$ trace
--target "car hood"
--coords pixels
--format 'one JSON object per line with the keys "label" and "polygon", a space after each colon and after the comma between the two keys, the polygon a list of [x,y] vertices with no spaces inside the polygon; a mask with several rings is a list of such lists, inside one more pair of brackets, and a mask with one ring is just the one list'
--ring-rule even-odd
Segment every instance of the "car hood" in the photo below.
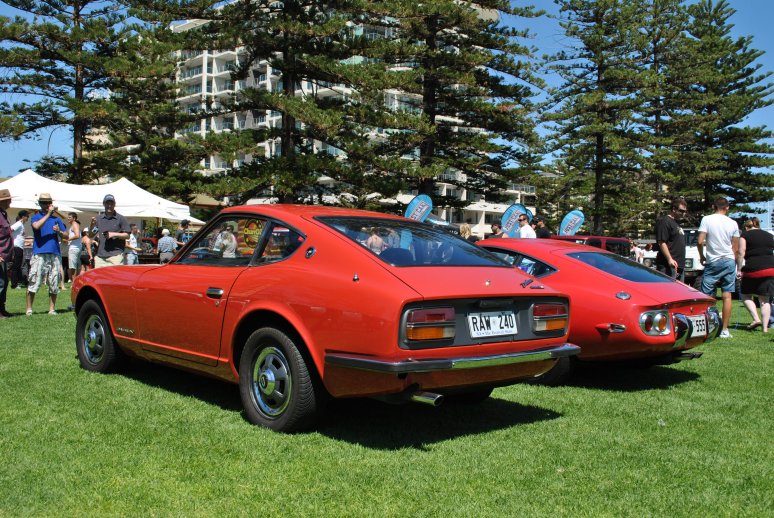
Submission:
{"label": "car hood", "polygon": [[437,266],[431,267],[414,266],[401,268],[395,267],[390,268],[390,272],[426,299],[517,296],[564,295],[538,280],[524,274],[519,270],[508,267],[477,267]]}

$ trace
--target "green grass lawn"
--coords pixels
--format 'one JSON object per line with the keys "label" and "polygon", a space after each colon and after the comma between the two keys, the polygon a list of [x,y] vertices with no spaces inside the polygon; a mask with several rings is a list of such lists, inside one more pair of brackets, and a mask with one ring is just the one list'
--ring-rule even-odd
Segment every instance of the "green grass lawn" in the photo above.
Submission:
{"label": "green grass lawn", "polygon": [[[39,294],[33,317],[24,316],[23,290],[10,290],[8,308],[21,316],[0,322],[0,516],[110,516],[443,516],[774,516],[774,375],[774,336],[732,329],[735,338],[703,346],[704,356],[696,361],[646,370],[586,371],[570,386],[555,388],[521,385],[496,390],[492,399],[478,406],[390,406],[371,400],[336,402],[316,432],[285,436],[252,426],[243,418],[237,386],[135,361],[126,373],[118,375],[91,374],[79,368],[74,345],[74,319],[66,291],[56,305],[61,314],[48,316],[45,293]],[[745,326],[751,319],[736,301],[732,322]]]}

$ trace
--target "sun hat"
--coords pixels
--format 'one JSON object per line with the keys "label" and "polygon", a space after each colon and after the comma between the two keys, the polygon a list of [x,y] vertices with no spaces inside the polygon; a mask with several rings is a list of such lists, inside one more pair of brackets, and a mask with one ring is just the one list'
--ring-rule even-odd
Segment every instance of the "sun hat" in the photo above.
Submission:
{"label": "sun hat", "polygon": [[41,193],[38,198],[39,203],[40,202],[53,202],[53,200],[50,194],[48,193]]}
{"label": "sun hat", "polygon": [[11,199],[12,197],[9,190],[7,189],[0,189],[0,201]]}

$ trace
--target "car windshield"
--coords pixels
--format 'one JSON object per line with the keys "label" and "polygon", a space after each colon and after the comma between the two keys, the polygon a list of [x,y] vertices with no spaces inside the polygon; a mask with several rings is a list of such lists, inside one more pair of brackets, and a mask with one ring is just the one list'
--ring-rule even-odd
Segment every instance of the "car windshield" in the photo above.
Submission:
{"label": "car windshield", "polygon": [[609,253],[591,252],[576,252],[567,254],[567,256],[578,260],[590,266],[625,280],[639,283],[672,282],[670,278],[652,269],[623,257]]}
{"label": "car windshield", "polygon": [[420,223],[405,220],[353,217],[319,217],[317,219],[367,249],[385,262],[395,266],[484,266],[511,267],[488,252],[446,231]]}

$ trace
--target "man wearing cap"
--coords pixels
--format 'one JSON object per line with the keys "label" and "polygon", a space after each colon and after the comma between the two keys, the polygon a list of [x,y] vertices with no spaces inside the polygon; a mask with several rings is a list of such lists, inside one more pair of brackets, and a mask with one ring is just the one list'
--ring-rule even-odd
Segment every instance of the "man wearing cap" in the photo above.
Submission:
{"label": "man wearing cap", "polygon": [[14,247],[11,226],[7,215],[7,211],[11,203],[11,196],[10,191],[3,188],[0,192],[0,319],[5,319],[12,315],[6,311],[6,302],[8,283],[8,268],[13,256],[13,251]]}
{"label": "man wearing cap", "polygon": [[535,223],[535,232],[537,238],[550,238],[551,234],[550,230],[546,227],[544,219],[542,216],[537,215],[532,219]]}
{"label": "man wearing cap", "polygon": [[27,292],[27,316],[31,315],[35,295],[44,282],[48,284],[49,296],[49,314],[55,314],[55,304],[60,288],[60,275],[61,257],[59,239],[67,236],[64,222],[54,214],[56,208],[49,193],[40,193],[38,200],[40,210],[33,214],[30,220],[33,231],[33,254],[31,258]]}
{"label": "man wearing cap", "polygon": [[99,244],[96,257],[94,259],[96,268],[119,265],[123,263],[124,253],[126,246],[126,241],[129,237],[130,233],[130,227],[128,222],[124,216],[119,214],[115,210],[115,197],[111,194],[107,194],[103,200],[104,212],[99,214],[96,219],[96,224],[98,231],[95,237],[99,240]]}

